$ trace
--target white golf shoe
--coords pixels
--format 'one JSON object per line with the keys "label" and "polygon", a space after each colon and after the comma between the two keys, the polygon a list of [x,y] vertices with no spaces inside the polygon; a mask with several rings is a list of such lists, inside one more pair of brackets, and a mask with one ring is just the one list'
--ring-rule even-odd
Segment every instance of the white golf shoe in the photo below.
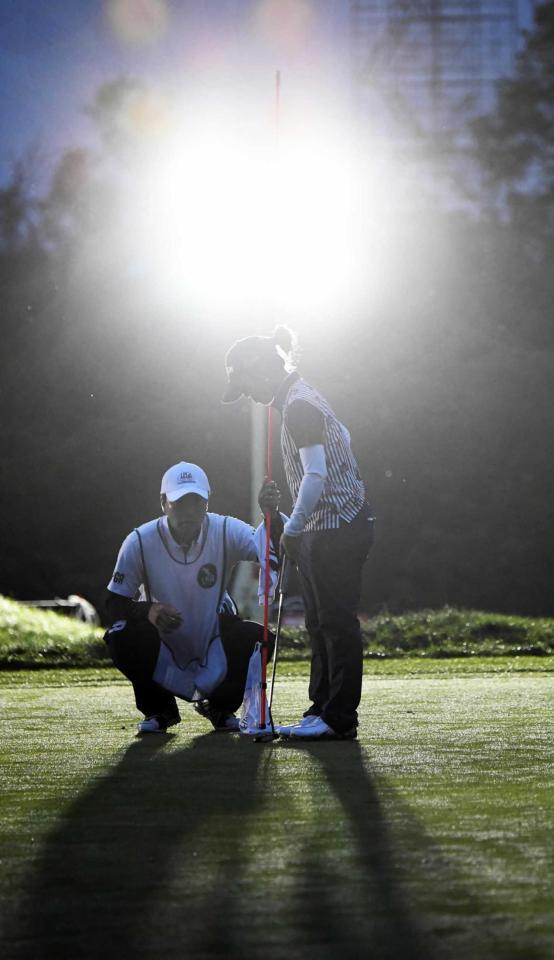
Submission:
{"label": "white golf shoe", "polygon": [[310,714],[300,720],[290,724],[275,724],[275,732],[284,738],[291,736],[293,731],[298,731],[302,729],[305,729],[320,720],[319,716]]}
{"label": "white golf shoe", "polygon": [[344,740],[354,740],[357,736],[357,731],[355,726],[345,733],[339,733],[334,730],[320,717],[316,717],[314,722],[308,725],[293,727],[289,735],[291,739],[298,740],[321,740],[325,739]]}
{"label": "white golf shoe", "polygon": [[165,733],[168,727],[176,725],[180,722],[180,717],[178,716],[170,718],[160,715],[155,715],[145,718],[143,721],[139,722],[137,729],[137,734]]}

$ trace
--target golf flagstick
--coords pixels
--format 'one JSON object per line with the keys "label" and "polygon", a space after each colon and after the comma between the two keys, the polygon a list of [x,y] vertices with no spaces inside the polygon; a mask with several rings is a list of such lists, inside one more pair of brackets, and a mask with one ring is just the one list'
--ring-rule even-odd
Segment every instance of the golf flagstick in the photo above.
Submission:
{"label": "golf flagstick", "polygon": [[[270,574],[271,512],[267,511],[265,517],[265,557],[264,600],[263,639],[261,656],[260,707],[259,727],[263,732],[269,725],[273,737],[276,737],[271,712],[271,706],[267,698],[267,670],[269,639],[269,610]],[[279,151],[280,77],[280,71],[277,69],[275,76],[275,111],[274,118],[275,140],[275,151],[277,157]],[[272,406],[269,404],[267,420],[267,465],[266,476],[267,480],[272,480]],[[266,705],[269,721],[266,725]]]}

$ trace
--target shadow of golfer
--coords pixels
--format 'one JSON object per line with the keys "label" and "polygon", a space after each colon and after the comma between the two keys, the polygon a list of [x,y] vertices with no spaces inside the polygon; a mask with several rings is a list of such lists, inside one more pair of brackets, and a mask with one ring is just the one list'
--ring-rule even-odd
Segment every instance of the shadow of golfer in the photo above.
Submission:
{"label": "shadow of golfer", "polygon": [[[515,930],[501,917],[495,918],[459,876],[455,864],[430,835],[405,801],[386,782],[377,784],[365,766],[359,743],[288,743],[283,747],[307,752],[320,767],[331,790],[321,790],[320,804],[319,849],[308,843],[297,855],[303,869],[297,879],[296,913],[291,925],[295,927],[295,942],[317,944],[318,960],[335,959],[338,952],[343,960],[369,957],[373,960],[467,960],[468,956],[480,960],[510,960],[524,954],[513,941]],[[341,865],[348,857],[336,855],[336,834],[347,844],[351,841],[353,855],[349,858],[355,882]],[[545,955],[540,945],[525,944],[525,960],[541,960]],[[334,835],[327,849],[323,843],[325,829]],[[325,827],[324,803],[333,805]],[[312,956],[298,949],[297,957]]]}
{"label": "shadow of golfer", "polygon": [[[22,908],[10,931],[10,955],[20,960],[120,957],[224,955],[234,960],[244,959],[243,937],[236,923],[237,890],[250,853],[243,843],[248,815],[258,807],[258,791],[263,780],[264,752],[242,738],[210,734],[190,740],[182,750],[170,749],[174,735],[136,740],[108,775],[99,777],[67,810],[49,837],[22,899]],[[223,857],[218,846],[218,836],[225,837]]]}
{"label": "shadow of golfer", "polygon": [[[307,751],[324,771],[330,790],[328,798],[322,790],[320,809],[324,821],[326,801],[333,809],[331,816],[336,822],[336,800],[339,805],[338,822],[333,823],[329,816],[326,828],[321,822],[321,835],[327,830],[334,835],[328,848],[321,844],[311,851],[308,845],[299,855],[304,871],[298,878],[296,901],[298,908],[294,922],[299,942],[317,944],[319,958],[336,958],[338,950],[342,959],[368,957],[374,960],[431,960],[435,955],[403,891],[394,845],[375,783],[365,769],[359,744],[355,742],[342,744],[312,743],[293,744],[289,741],[285,748]],[[337,831],[345,844],[351,843],[351,854],[345,867],[344,856],[337,857],[335,848]]]}
{"label": "shadow of golfer", "polygon": [[[407,806],[386,783],[378,785],[365,766],[359,744],[306,743],[256,747],[246,738],[209,734],[193,739],[177,750],[175,735],[136,740],[107,775],[97,776],[78,799],[69,805],[48,837],[21,899],[21,907],[11,926],[3,960],[89,960],[117,956],[124,960],[155,957],[235,960],[292,957],[296,960],[360,960],[436,960],[440,957],[510,957],[509,944],[480,924],[469,930],[463,918],[418,916],[410,885],[424,883],[426,911],[448,886],[450,898],[464,905],[464,917],[479,917],[479,907],[455,877],[454,870]],[[287,813],[286,796],[275,791],[283,749],[307,752],[324,777],[314,791],[318,803],[312,825],[302,817],[282,826],[293,839],[291,862],[280,865],[282,885],[274,884],[271,836],[262,829]],[[541,955],[530,949],[529,960]]]}

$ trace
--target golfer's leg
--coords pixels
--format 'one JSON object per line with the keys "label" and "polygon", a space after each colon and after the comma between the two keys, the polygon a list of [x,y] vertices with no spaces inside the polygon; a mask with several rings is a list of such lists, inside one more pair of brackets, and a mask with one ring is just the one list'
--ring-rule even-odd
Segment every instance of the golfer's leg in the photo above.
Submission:
{"label": "golfer's leg", "polygon": [[310,640],[311,656],[309,690],[309,695],[312,705],[303,715],[306,716],[311,714],[320,715],[324,704],[328,701],[329,692],[327,652],[323,632],[319,621],[318,602],[312,567],[312,555],[317,538],[317,533],[307,533],[303,536],[300,556],[298,564],[298,570],[305,613],[305,625]]}
{"label": "golfer's leg", "polygon": [[133,686],[137,708],[147,717],[159,715],[172,718],[179,715],[175,697],[152,680],[152,676],[156,665],[160,646],[159,632],[148,621],[135,624],[128,624],[119,630],[117,624],[106,633],[106,640],[114,665],[130,680]]}
{"label": "golfer's leg", "polygon": [[329,694],[321,714],[332,729],[339,733],[345,733],[357,724],[357,709],[361,696],[363,666],[361,630],[357,614],[360,600],[362,569],[370,547],[372,532],[362,517],[335,530],[327,531],[318,542],[318,547],[312,562],[314,578],[319,599],[319,618],[325,641],[329,668]]}

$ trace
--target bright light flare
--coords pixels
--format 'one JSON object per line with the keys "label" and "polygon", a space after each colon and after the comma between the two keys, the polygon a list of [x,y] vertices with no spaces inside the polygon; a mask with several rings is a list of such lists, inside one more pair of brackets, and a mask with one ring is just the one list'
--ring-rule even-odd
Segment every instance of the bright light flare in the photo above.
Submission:
{"label": "bright light flare", "polygon": [[313,124],[290,135],[282,135],[277,149],[272,130],[262,135],[250,125],[239,127],[219,116],[209,115],[207,119],[195,118],[166,141],[148,166],[136,171],[135,198],[134,255],[167,296],[203,309],[230,312],[262,310],[267,317],[276,319],[335,310],[344,304],[351,294],[359,264],[356,231],[356,170],[342,132]]}
{"label": "bright light flare", "polygon": [[106,16],[113,32],[120,40],[132,46],[143,46],[159,40],[167,30],[169,17],[166,0],[107,0],[105,7]]}
{"label": "bright light flare", "polygon": [[298,49],[307,42],[310,32],[314,32],[316,21],[316,15],[313,0],[259,0],[253,18],[255,28],[263,40],[272,46],[282,50],[293,50]]}

